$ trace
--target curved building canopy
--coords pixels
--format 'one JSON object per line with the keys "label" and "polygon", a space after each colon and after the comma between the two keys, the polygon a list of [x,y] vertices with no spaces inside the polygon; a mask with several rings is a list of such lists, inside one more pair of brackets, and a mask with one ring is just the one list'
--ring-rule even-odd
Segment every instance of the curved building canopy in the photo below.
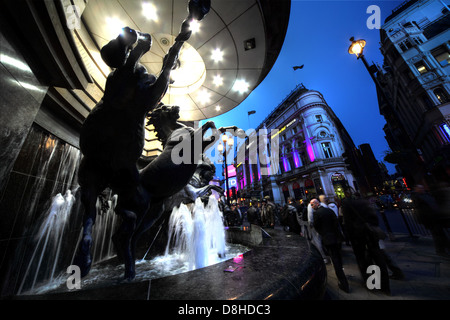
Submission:
{"label": "curved building canopy", "polygon": [[[278,53],[284,39],[289,13],[286,1],[278,1],[278,6],[271,8],[281,11],[277,14],[269,10],[270,1],[240,0],[212,0],[211,10],[203,20],[193,24],[193,33],[181,51],[176,69],[172,73],[173,84],[171,84],[163,102],[180,106],[182,120],[197,120],[210,118],[224,113],[232,109],[242,102],[263,79],[275,62],[273,52]],[[153,41],[151,50],[140,59],[150,73],[158,74],[161,69],[163,57],[168,51],[180,29],[181,24],[187,15],[187,0],[168,1],[164,0],[143,1],[139,0],[89,0],[82,15],[87,28],[97,46],[101,47],[117,36],[123,26],[127,26],[145,33],[150,33]],[[281,29],[279,33],[272,32],[275,21]],[[274,21],[281,14],[283,19]]]}
{"label": "curved building canopy", "polygon": [[[19,45],[28,63],[43,84],[48,86],[50,100],[78,123],[82,123],[89,112],[102,97],[106,78],[112,70],[101,60],[100,48],[119,35],[121,28],[126,26],[151,35],[153,41],[151,50],[140,59],[150,73],[157,75],[161,70],[163,58],[168,51],[188,14],[187,8],[188,0],[65,0],[43,1],[8,1],[0,3],[2,21],[9,30],[10,40]],[[240,104],[265,77],[274,65],[283,44],[289,20],[291,0],[212,0],[210,13],[197,25],[193,25],[193,33],[181,50],[177,67],[172,73],[173,81],[163,101],[167,104],[181,106],[181,120],[189,121],[211,118],[227,112]]]}

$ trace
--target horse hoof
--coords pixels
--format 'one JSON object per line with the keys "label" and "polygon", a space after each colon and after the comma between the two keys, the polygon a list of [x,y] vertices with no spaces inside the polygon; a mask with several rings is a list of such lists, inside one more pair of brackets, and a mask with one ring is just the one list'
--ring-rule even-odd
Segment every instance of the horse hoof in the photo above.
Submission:
{"label": "horse hoof", "polygon": [[79,250],[74,260],[74,264],[78,266],[80,268],[81,276],[81,277],[85,277],[89,272],[91,268],[92,262],[92,258],[90,252],[90,251],[92,244],[92,239],[90,235],[85,235],[81,241],[80,244]]}
{"label": "horse hoof", "polygon": [[85,277],[89,272],[91,268],[92,262],[92,260],[90,254],[88,255],[87,256],[79,253],[75,258],[74,261],[74,265],[77,265],[80,269],[80,273],[81,277]]}
{"label": "horse hoof", "polygon": [[124,280],[129,281],[133,281],[135,279],[135,275],[136,275],[134,270],[132,271],[126,271],[125,273]]}

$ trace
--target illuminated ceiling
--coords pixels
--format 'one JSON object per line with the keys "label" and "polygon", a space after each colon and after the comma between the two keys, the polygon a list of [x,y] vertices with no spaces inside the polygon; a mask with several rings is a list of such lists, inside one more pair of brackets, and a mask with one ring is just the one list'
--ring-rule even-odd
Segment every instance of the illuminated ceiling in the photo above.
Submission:
{"label": "illuminated ceiling", "polygon": [[[282,17],[273,13],[274,1],[236,0],[211,0],[211,11],[199,24],[181,50],[179,58],[180,66],[171,73],[174,81],[163,100],[167,104],[180,106],[181,120],[199,120],[211,118],[224,113],[238,106],[264,78],[272,67],[283,43],[290,12],[283,9]],[[141,58],[141,63],[145,65],[149,73],[158,74],[162,66],[162,59],[168,51],[180,29],[182,21],[187,17],[187,0],[151,0],[147,1],[133,0],[89,0],[82,14],[83,22],[97,49],[90,52],[95,62],[106,74],[110,72],[101,60],[98,49],[117,36],[121,28],[127,26],[140,31],[151,34],[153,42],[151,50]],[[281,33],[272,27],[277,23],[280,27]]]}

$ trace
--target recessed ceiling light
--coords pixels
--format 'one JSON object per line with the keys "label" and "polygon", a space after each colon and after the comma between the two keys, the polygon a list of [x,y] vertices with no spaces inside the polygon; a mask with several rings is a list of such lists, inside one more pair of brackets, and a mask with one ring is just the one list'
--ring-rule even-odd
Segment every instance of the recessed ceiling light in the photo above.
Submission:
{"label": "recessed ceiling light", "polygon": [[106,17],[107,29],[110,31],[111,37],[116,37],[120,35],[123,31],[123,29],[125,26],[125,24],[119,19],[115,17],[108,17],[107,19]]}
{"label": "recessed ceiling light", "polygon": [[215,108],[216,111],[220,111],[221,110],[221,106],[217,105]]}
{"label": "recessed ceiling light", "polygon": [[249,83],[242,79],[237,79],[233,87],[233,90],[236,91],[237,91],[242,94],[243,93],[247,92],[249,88]]}
{"label": "recessed ceiling light", "polygon": [[157,21],[158,19],[157,14],[157,10],[155,5],[151,3],[144,2],[142,5],[142,12],[145,17],[149,20],[152,20]]}
{"label": "recessed ceiling light", "polygon": [[191,20],[190,23],[190,29],[193,33],[197,33],[198,32],[200,28],[200,24],[199,21],[195,20]]}
{"label": "recessed ceiling light", "polygon": [[200,91],[197,97],[199,102],[202,104],[205,104],[209,102],[211,98],[211,94],[205,90],[201,90],[203,91]]}
{"label": "recessed ceiling light", "polygon": [[221,51],[221,50],[217,48],[212,51],[212,55],[211,57],[215,62],[219,62],[223,60],[223,51]]}
{"label": "recessed ceiling light", "polygon": [[223,78],[219,75],[215,75],[213,81],[214,85],[219,86],[221,86],[223,83]]}
{"label": "recessed ceiling light", "polygon": [[244,47],[245,51],[250,50],[255,48],[256,46],[255,38],[253,38],[251,39],[245,40],[244,43]]}

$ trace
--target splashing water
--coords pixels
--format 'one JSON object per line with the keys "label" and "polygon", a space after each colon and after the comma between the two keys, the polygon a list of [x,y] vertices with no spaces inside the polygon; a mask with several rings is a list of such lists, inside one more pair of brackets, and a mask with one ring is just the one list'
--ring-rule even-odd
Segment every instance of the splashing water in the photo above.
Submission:
{"label": "splashing water", "polygon": [[[72,194],[71,190],[67,190],[64,196],[60,193],[55,196],[47,213],[35,237],[36,245],[32,255],[30,259],[18,293],[21,293],[25,283],[29,276],[32,276],[31,285],[31,291],[35,287],[38,275],[43,273],[45,278],[51,283],[54,279],[58,260],[63,242],[63,236],[72,207],[76,199]],[[42,266],[44,261],[48,266]],[[51,259],[48,257],[51,255]]]}
{"label": "splashing water", "polygon": [[[29,261],[17,294],[33,294],[42,293],[58,287],[66,280],[68,275],[64,272],[67,266],[61,266],[61,259],[64,258],[61,254],[62,249],[66,241],[67,234],[70,230],[69,226],[72,209],[76,199],[71,190],[67,190],[64,196],[59,193],[52,200],[50,207],[47,211],[34,237],[34,250]],[[117,195],[113,195],[111,191],[105,195],[109,208],[105,211],[101,209],[101,204],[99,198],[97,201],[97,217],[96,222],[93,228],[93,236],[94,242],[92,250],[93,264],[112,258],[115,254],[111,238],[117,227],[117,216],[114,211],[117,201]],[[77,243],[81,240],[82,233],[81,229]],[[77,248],[75,248],[71,261],[73,261]],[[60,269],[64,269],[63,273]]]}
{"label": "splashing water", "polygon": [[[193,205],[182,204],[177,208],[173,209],[168,226],[168,241],[166,247],[165,254],[149,260],[144,259],[136,261],[136,277],[133,281],[140,281],[154,279],[177,274],[212,265],[233,257],[241,255],[250,249],[242,245],[226,243],[222,213],[219,208],[215,197],[211,196],[206,207],[199,198]],[[124,265],[116,263],[115,259],[109,259],[93,265],[88,275],[82,279],[81,285],[83,289],[118,285],[123,281]],[[65,285],[68,275],[63,273],[53,281],[39,287],[34,293],[61,292],[70,291]],[[101,243],[102,235],[97,242]],[[113,198],[113,203],[117,200]]]}
{"label": "splashing water", "polygon": [[169,221],[169,240],[167,244],[165,255],[167,256],[171,252],[178,255],[183,256],[188,263],[190,270],[201,268],[217,262],[225,256],[226,250],[225,233],[222,214],[218,207],[217,199],[213,196],[210,196],[206,208],[204,206],[200,198],[196,199],[192,212],[185,204],[181,204],[179,208],[174,208]]}

